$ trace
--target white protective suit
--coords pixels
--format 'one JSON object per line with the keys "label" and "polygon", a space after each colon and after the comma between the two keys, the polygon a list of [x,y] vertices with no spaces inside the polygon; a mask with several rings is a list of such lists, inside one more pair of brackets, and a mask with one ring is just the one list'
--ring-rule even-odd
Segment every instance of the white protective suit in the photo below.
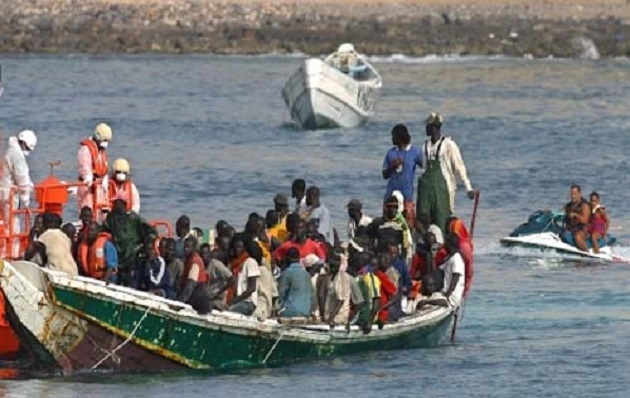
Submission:
{"label": "white protective suit", "polygon": [[[3,218],[5,225],[8,224],[10,206],[9,203],[11,187],[16,186],[18,190],[14,195],[13,200],[14,209],[29,207],[31,193],[34,189],[34,185],[30,177],[30,172],[26,157],[20,145],[17,137],[14,136],[9,138],[3,161],[2,175],[0,179],[0,200],[2,201],[4,214]],[[13,220],[13,233],[18,233],[22,230],[19,224],[19,219],[16,215]],[[19,254],[19,244],[13,243],[12,257],[16,258]]]}

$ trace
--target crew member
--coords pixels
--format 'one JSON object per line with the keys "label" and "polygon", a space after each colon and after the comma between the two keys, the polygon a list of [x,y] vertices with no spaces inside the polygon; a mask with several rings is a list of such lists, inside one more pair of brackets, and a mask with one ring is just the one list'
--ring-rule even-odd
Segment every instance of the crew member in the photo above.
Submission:
{"label": "crew member", "polygon": [[[92,136],[83,140],[80,145],[77,156],[79,180],[86,184],[78,189],[77,196],[79,210],[86,206],[93,208],[104,207],[108,205],[108,198],[107,193],[108,185],[107,176],[108,172],[107,151],[108,144],[112,139],[112,132],[111,127],[104,123],[100,123],[96,127]],[[98,218],[98,213],[93,214]]]}
{"label": "crew member", "polygon": [[139,215],[140,209],[140,198],[138,190],[135,184],[131,181],[130,174],[130,164],[126,159],[120,158],[114,162],[112,178],[109,182],[109,196],[110,208],[113,208],[113,200],[120,199],[126,201],[127,211],[132,211]]}

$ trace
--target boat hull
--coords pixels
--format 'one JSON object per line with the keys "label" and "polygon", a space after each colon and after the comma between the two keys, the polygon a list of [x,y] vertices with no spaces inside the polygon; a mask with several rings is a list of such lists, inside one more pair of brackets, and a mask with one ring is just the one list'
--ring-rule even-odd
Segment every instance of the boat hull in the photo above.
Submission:
{"label": "boat hull", "polygon": [[[343,326],[332,330],[326,325],[283,325],[271,319],[263,322],[236,314],[222,313],[200,316],[187,305],[118,286],[107,286],[102,282],[80,277],[71,278],[52,271],[37,270],[45,281],[38,304],[45,311],[38,311],[21,304],[18,289],[12,287],[26,280],[7,262],[1,275],[1,281],[13,314],[10,318],[11,324],[24,335],[29,347],[37,352],[42,363],[51,364],[67,373],[81,369],[158,370],[178,368],[207,369],[228,369],[272,365],[380,350],[404,349],[433,346],[446,336],[451,324],[452,311],[440,308],[387,325],[381,330],[375,327],[367,336],[356,327],[346,330]],[[70,342],[60,346],[52,336],[58,337],[62,335]],[[48,324],[48,334],[33,326],[41,323]]]}
{"label": "boat hull", "polygon": [[308,130],[340,127],[349,128],[361,126],[366,123],[373,114],[374,108],[380,89],[380,77],[363,82],[356,81],[347,75],[342,73],[318,59],[309,59],[289,78],[282,91],[283,98],[293,121],[302,128]]}

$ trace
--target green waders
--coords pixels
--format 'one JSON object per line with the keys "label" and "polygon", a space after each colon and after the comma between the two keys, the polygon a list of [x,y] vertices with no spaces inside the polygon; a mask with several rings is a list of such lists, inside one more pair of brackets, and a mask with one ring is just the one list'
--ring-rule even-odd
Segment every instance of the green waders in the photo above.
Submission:
{"label": "green waders", "polygon": [[432,223],[438,225],[442,231],[445,231],[446,221],[452,214],[452,210],[450,207],[450,195],[445,177],[442,172],[439,159],[437,159],[441,148],[441,141],[437,150],[436,159],[430,159],[426,153],[426,169],[424,173],[419,179],[417,191],[417,210],[416,215],[418,218],[420,214],[424,213],[430,216]]}

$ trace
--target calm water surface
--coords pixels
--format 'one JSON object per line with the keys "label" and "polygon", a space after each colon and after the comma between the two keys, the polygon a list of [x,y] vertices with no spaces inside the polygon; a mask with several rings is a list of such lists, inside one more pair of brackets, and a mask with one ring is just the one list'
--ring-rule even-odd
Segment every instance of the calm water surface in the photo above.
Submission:
{"label": "calm water surface", "polygon": [[[303,132],[290,127],[279,92],[286,77],[299,63],[300,59],[265,57],[1,57],[5,93],[0,100],[0,126],[6,135],[27,127],[39,132],[40,144],[29,160],[35,181],[47,176],[47,161],[62,160],[57,174],[68,181],[74,179],[77,144],[99,121],[109,121],[115,130],[110,156],[130,158],[134,178],[142,193],[142,212],[149,218],[173,219],[186,212],[194,224],[206,228],[221,218],[241,227],[250,211],[266,212],[276,191],[288,193],[292,179],[300,177],[322,188],[323,202],[330,208],[339,228],[345,221],[344,205],[353,196],[363,199],[367,213],[376,213],[385,186],[379,170],[390,141],[389,129],[397,122],[409,123],[416,145],[423,139],[422,121],[428,112],[438,110],[446,116],[445,130],[459,142],[474,186],[483,190],[474,242],[477,249],[475,282],[456,344],[431,349],[390,352],[225,375],[194,374],[88,375],[59,378],[28,374],[17,380],[0,380],[0,397],[137,397],[276,396],[461,397],[627,397],[630,386],[630,284],[630,267],[559,261],[530,252],[502,250],[496,242],[536,209],[556,207],[567,201],[569,184],[579,182],[586,191],[597,189],[612,215],[615,232],[622,243],[616,253],[630,257],[629,163],[625,155],[630,148],[630,62],[626,60],[600,61],[472,59],[376,63],[386,84],[373,123],[362,129]],[[460,193],[457,212],[468,220],[473,205]],[[12,378],[12,372],[0,369],[0,377]]]}

